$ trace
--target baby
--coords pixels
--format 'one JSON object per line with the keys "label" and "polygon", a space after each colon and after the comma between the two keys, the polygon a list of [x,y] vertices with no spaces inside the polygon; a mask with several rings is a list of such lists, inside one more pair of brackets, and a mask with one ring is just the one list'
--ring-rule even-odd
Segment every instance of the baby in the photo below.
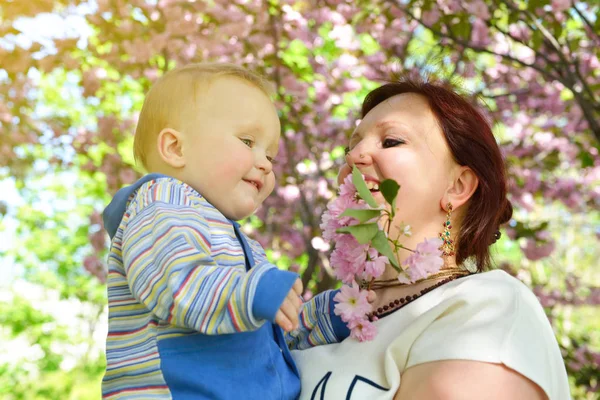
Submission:
{"label": "baby", "polygon": [[268,83],[261,77],[238,66],[227,64],[192,64],[169,72],[157,81],[147,95],[139,118],[134,145],[136,158],[150,173],[134,184],[119,191],[104,212],[104,224],[111,238],[108,281],[109,327],[106,352],[107,367],[102,386],[103,398],[149,399],[154,398],[195,399],[296,399],[301,391],[298,371],[287,348],[301,349],[342,340],[350,333],[341,320],[333,314],[333,291],[324,292],[303,305],[301,300],[302,284],[295,273],[278,269],[268,261],[260,245],[244,235],[236,221],[252,215],[274,188],[273,161],[279,149],[280,124]]}

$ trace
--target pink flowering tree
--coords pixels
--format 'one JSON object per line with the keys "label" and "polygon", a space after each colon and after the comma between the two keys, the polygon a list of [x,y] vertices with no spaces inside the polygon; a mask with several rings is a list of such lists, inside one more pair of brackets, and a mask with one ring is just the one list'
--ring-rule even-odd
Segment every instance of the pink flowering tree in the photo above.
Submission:
{"label": "pink flowering tree", "polygon": [[[343,161],[343,146],[355,123],[363,96],[396,72],[426,72],[459,80],[467,89],[478,95],[491,120],[508,163],[511,197],[517,212],[496,247],[497,263],[531,286],[547,309],[568,361],[576,397],[594,391],[593,372],[598,366],[598,339],[587,331],[571,328],[595,319],[600,283],[592,266],[597,264],[600,197],[599,123],[600,101],[600,7],[594,3],[558,0],[502,1],[417,0],[299,1],[288,0],[202,1],[164,0],[63,0],[3,2],[0,34],[0,179],[12,182],[21,197],[18,203],[0,194],[2,226],[11,226],[16,245],[6,251],[27,279],[58,290],[64,298],[75,298],[103,309],[107,241],[99,214],[114,192],[141,175],[131,156],[132,134],[145,92],[160,75],[177,65],[207,60],[235,62],[261,72],[275,83],[283,133],[277,169],[278,186],[259,213],[245,223],[244,228],[267,248],[269,257],[281,267],[300,272],[309,295],[337,284],[329,261],[333,247],[318,225],[328,203],[336,196],[335,177]],[[56,372],[61,356],[44,344],[50,363],[44,367]],[[35,327],[47,322],[37,317]],[[36,340],[43,340],[41,327]]]}

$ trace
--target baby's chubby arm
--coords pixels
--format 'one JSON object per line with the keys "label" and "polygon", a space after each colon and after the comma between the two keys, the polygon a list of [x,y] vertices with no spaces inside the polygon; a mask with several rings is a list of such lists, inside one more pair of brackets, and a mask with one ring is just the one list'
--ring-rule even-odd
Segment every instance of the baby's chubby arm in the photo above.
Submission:
{"label": "baby's chubby arm", "polygon": [[267,320],[274,322],[277,314],[297,279],[297,274],[279,270],[273,265],[265,261],[255,266],[248,272],[237,268],[219,265],[211,255],[211,236],[208,222],[197,207],[193,206],[185,187],[171,180],[158,180],[139,189],[128,208],[130,219],[124,228],[122,250],[125,272],[132,294],[153,313],[161,319],[178,326],[190,328],[206,334],[225,334],[257,329]]}
{"label": "baby's chubby arm", "polygon": [[339,342],[348,337],[350,332],[340,317],[334,314],[334,305],[333,298],[339,290],[328,290],[313,297],[308,301],[303,304],[299,319],[299,328],[285,335],[289,349],[300,350],[305,349],[321,345]]}

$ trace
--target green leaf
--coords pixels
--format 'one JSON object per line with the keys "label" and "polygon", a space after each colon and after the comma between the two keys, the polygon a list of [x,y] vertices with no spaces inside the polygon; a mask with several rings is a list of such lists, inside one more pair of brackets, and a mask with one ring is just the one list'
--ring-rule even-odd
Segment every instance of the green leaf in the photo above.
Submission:
{"label": "green leaf", "polygon": [[351,217],[357,219],[361,223],[366,222],[381,215],[381,210],[363,209],[347,209],[339,216],[344,216]]}
{"label": "green leaf", "polygon": [[375,54],[382,49],[379,44],[370,34],[362,33],[364,34],[357,35],[360,43],[360,47],[363,52],[365,56],[369,56]]}
{"label": "green leaf", "polygon": [[400,186],[396,181],[390,179],[386,179],[379,185],[380,191],[387,202],[391,205],[393,210],[395,210],[395,200],[397,196]]}
{"label": "green leaf", "polygon": [[369,189],[368,189],[360,171],[354,165],[352,173],[352,181],[357,190],[360,197],[370,206],[377,209],[378,206]]}
{"label": "green leaf", "polygon": [[527,3],[527,9],[532,12],[537,12],[535,11],[539,8],[543,8],[545,4],[545,1],[541,0],[529,0]]}
{"label": "green leaf", "polygon": [[400,268],[395,254],[390,246],[388,239],[383,231],[379,230],[373,238],[371,242],[371,246],[375,248],[382,255],[387,257],[392,265],[396,270],[400,272]]}
{"label": "green leaf", "polygon": [[337,233],[347,233],[352,234],[355,239],[361,244],[366,244],[370,242],[376,234],[380,231],[379,226],[375,223],[369,223],[367,224],[361,224],[344,227],[336,230]]}
{"label": "green leaf", "polygon": [[471,34],[472,25],[468,20],[467,18],[461,17],[458,23],[454,24],[452,27],[452,29],[455,35],[459,38],[465,39],[465,40],[469,39],[469,38]]}
{"label": "green leaf", "polygon": [[531,44],[531,48],[535,51],[539,50],[542,44],[543,40],[543,34],[539,30],[535,30],[532,34]]}
{"label": "green leaf", "polygon": [[588,152],[587,151],[583,151],[579,153],[578,158],[581,162],[581,167],[584,168],[592,167],[594,164],[595,160],[593,156]]}
{"label": "green leaf", "polygon": [[336,146],[330,153],[330,159],[333,160],[333,161],[343,157],[345,155],[345,151],[343,146]]}

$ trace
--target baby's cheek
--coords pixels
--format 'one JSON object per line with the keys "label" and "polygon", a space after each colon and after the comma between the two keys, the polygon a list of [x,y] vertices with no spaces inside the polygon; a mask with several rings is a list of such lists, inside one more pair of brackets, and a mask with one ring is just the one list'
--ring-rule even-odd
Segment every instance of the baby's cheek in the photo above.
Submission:
{"label": "baby's cheek", "polygon": [[275,184],[275,178],[273,173],[271,173],[267,178],[265,181],[264,194],[265,199],[267,197],[273,192]]}

